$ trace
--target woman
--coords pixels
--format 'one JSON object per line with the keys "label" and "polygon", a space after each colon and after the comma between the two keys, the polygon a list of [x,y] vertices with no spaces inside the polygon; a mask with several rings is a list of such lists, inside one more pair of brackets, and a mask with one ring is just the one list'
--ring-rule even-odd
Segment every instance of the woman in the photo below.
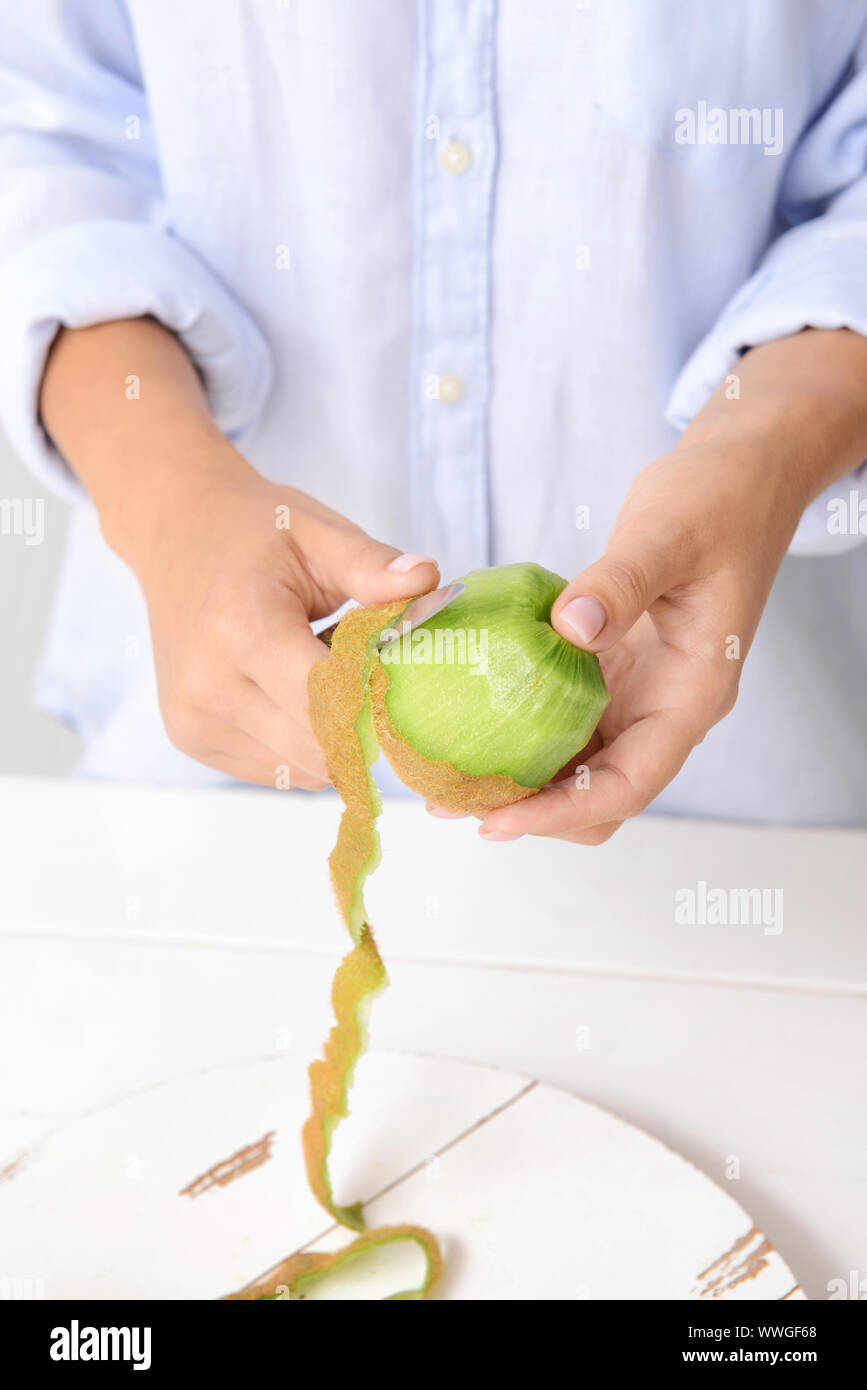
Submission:
{"label": "woman", "polygon": [[40,478],[77,499],[57,608],[40,678],[40,701],[83,732],[88,775],[266,782],[288,765],[293,786],[322,788],[327,776],[306,716],[306,672],[325,652],[308,625],[350,598],[365,602],[413,595],[473,567],[530,558],[572,577],[552,616],[561,635],[600,654],[613,699],[587,756],[590,788],[564,783],[482,822],[486,839],[536,832],[595,845],[640,809],[790,822],[864,824],[867,808],[864,459],[867,455],[867,85],[864,11],[858,0],[737,0],[712,10],[668,0],[568,6],[516,0],[294,0],[289,3],[35,0],[0,20],[3,134],[0,406],[9,435]]}

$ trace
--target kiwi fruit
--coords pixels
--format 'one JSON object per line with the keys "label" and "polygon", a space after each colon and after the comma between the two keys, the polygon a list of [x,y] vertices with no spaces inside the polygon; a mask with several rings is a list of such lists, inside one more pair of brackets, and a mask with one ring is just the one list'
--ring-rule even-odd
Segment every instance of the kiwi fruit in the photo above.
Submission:
{"label": "kiwi fruit", "polygon": [[610,699],[597,658],[562,638],[550,625],[551,608],[567,581],[536,564],[526,563],[473,571],[462,577],[466,588],[441,612],[386,645],[369,671],[369,684],[375,729],[380,747],[401,780],[429,801],[447,810],[478,815],[533,794],[586,745]]}

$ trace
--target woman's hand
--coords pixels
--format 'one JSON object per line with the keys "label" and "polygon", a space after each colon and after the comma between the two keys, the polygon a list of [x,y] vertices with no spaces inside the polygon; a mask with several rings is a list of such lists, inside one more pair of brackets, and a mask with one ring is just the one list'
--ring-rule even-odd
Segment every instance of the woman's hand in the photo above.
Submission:
{"label": "woman's hand", "polygon": [[412,596],[437,584],[436,564],[376,542],[357,527],[299,491],[270,484],[245,466],[221,479],[213,476],[205,495],[189,500],[182,514],[169,518],[137,571],[148,604],[161,709],[166,730],[174,745],[195,759],[247,782],[296,786],[317,790],[328,784],[323,756],[308,721],[307,675],[313,663],[327,656],[327,648],[312,633],[308,621],[331,614],[348,596],[365,604]]}
{"label": "woman's hand", "polygon": [[748,458],[745,451],[712,445],[677,450],[653,463],[632,485],[604,557],[568,585],[552,611],[552,625],[567,639],[598,654],[612,698],[591,741],[576,761],[589,772],[576,776],[573,769],[538,796],[486,816],[481,834],[496,839],[524,833],[551,835],[584,844],[600,844],[625,820],[645,808],[677,773],[691,750],[735,703],[741,669],[775,575],[798,521],[793,492],[758,456]]}
{"label": "woman's hand", "polygon": [[[326,646],[312,635],[309,620],[329,615],[349,597],[365,604],[412,597],[435,586],[439,578],[434,561],[376,542],[350,522],[297,490],[272,484],[258,475],[212,423],[197,372],[181,344],[162,325],[144,317],[60,332],[52,348],[42,383],[41,408],[45,428],[91,495],[107,541],[135,572],[148,603],[161,710],[170,740],[191,757],[245,781],[318,789],[328,784],[324,760],[308,721],[307,675],[313,662],[327,656]],[[131,373],[140,381],[140,394],[130,401],[122,387]]]}
{"label": "woman's hand", "polygon": [[740,362],[735,397],[721,387],[686,431],[678,447],[642,472],[631,487],[603,558],[571,582],[552,608],[552,624],[567,639],[598,654],[612,698],[592,739],[575,762],[588,770],[577,778],[569,768],[537,796],[488,814],[481,827],[483,837],[500,841],[531,832],[594,846],[608,839],[623,821],[644,809],[674,777],[692,749],[735,704],[741,670],[774,579],[805,506],[825,488],[867,457],[867,341],[848,330],[808,331],[752,349]]}

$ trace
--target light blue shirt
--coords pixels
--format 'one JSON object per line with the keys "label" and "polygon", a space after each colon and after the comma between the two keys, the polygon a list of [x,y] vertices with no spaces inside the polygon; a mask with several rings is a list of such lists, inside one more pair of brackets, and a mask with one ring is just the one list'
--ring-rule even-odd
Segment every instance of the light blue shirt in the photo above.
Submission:
{"label": "light blue shirt", "polygon": [[[534,559],[569,577],[598,557],[633,475],[664,450],[722,380],[736,393],[740,350],[811,325],[867,332],[867,18],[862,0],[640,0],[420,0],[31,0],[0,15],[0,412],[9,435],[41,481],[77,500],[58,601],[39,679],[39,701],[80,728],[88,744],[81,770],[92,775],[198,781],[221,779],[170,748],[159,721],[143,603],[129,572],[103,545],[91,507],[39,426],[35,403],[46,352],[58,326],[151,313],[178,333],[203,372],[216,421],[265,475],[306,489],[393,545],[436,555],[447,578],[476,565]],[[861,470],[837,484],[806,513],[746,665],[736,712],[712,731],[656,805],[664,811],[745,818],[848,823],[867,821],[867,623],[864,600],[867,487]]]}

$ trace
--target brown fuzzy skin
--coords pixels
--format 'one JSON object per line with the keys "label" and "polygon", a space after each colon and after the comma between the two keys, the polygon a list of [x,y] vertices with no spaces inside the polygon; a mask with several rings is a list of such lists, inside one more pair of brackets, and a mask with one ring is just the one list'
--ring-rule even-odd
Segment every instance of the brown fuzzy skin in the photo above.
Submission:
{"label": "brown fuzzy skin", "polygon": [[523,786],[506,774],[475,776],[464,773],[448,762],[427,759],[413,748],[393,726],[386,709],[386,695],[389,683],[388,671],[379,661],[371,667],[369,684],[375,729],[380,747],[396,773],[405,784],[432,804],[446,810],[480,817],[492,810],[536,794],[537,789]]}
{"label": "brown fuzzy skin", "polygon": [[333,646],[328,660],[313,665],[308,680],[311,724],[325,755],[327,772],[345,805],[337,841],[329,860],[331,876],[340,911],[347,925],[356,884],[376,848],[375,818],[370,799],[367,766],[354,728],[367,695],[364,678],[368,643],[372,635],[391,625],[405,609],[407,600],[348,611],[339,623],[340,636]]}
{"label": "brown fuzzy skin", "polygon": [[354,1068],[365,1047],[365,1032],[362,1017],[364,1008],[388,983],[385,969],[369,927],[364,926],[359,944],[343,959],[334,976],[331,996],[335,1021],[325,1045],[323,1058],[312,1062],[309,1069],[311,1112],[302,1129],[302,1148],[310,1190],[328,1213],[356,1229],[361,1216],[360,1207],[343,1208],[335,1204],[331,1189],[328,1166],[330,1142],[327,1128],[349,1115],[347,1093]]}
{"label": "brown fuzzy skin", "polygon": [[367,766],[356,726],[367,696],[366,668],[370,641],[404,609],[405,601],[390,604],[352,610],[341,621],[328,660],[315,664],[308,677],[311,723],[325,754],[327,770],[344,803],[337,839],[329,860],[332,882],[340,912],[353,940],[354,949],[343,961],[335,974],[332,992],[335,1024],[326,1043],[324,1057],[310,1066],[311,1113],[301,1133],[310,1189],[330,1215],[357,1228],[361,1210],[336,1206],[331,1189],[328,1165],[331,1127],[348,1114],[347,1093],[355,1062],[364,1049],[364,1032],[361,1020],[362,1007],[388,983],[370,928],[351,919],[354,898],[378,852],[375,809]]}

